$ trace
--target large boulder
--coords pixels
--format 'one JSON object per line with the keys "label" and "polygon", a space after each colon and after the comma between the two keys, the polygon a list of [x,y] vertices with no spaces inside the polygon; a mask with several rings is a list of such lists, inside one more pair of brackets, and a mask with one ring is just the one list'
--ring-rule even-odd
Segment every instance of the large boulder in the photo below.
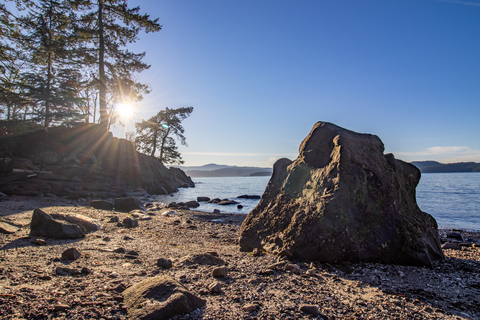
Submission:
{"label": "large boulder", "polygon": [[180,283],[174,279],[168,276],[157,276],[145,280],[132,286],[123,292],[125,306],[127,307],[129,319],[142,320],[169,319],[175,316],[191,312],[206,305],[206,301],[192,294]]}
{"label": "large boulder", "polygon": [[77,224],[65,221],[55,219],[50,215],[46,213],[39,209],[35,209],[33,213],[30,228],[31,228],[29,236],[32,237],[38,236],[39,237],[46,237],[56,239],[76,239],[85,237],[86,231],[85,227],[80,224]]}
{"label": "large boulder", "polygon": [[431,265],[433,261],[444,258],[439,239],[436,220],[431,216],[420,210],[416,202],[415,190],[420,178],[420,172],[415,166],[397,159],[391,154],[384,155],[384,145],[376,135],[356,133],[326,122],[318,122],[301,144],[298,158],[293,162],[287,159],[280,159],[275,163],[272,177],[258,205],[248,214],[241,227],[240,234],[240,246],[242,251],[251,251],[255,248],[261,248],[271,253],[286,252],[294,258],[324,262],[378,262],[392,264],[419,265]]}

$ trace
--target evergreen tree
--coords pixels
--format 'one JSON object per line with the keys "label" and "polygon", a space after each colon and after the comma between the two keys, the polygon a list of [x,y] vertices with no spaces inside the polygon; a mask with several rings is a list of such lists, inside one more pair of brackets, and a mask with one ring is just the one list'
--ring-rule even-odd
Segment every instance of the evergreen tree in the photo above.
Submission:
{"label": "evergreen tree", "polygon": [[[129,99],[138,101],[147,90],[145,86],[134,80],[133,73],[142,71],[151,67],[141,61],[146,53],[135,54],[123,48],[128,44],[136,42],[140,31],[151,32],[159,31],[161,27],[158,23],[158,18],[152,21],[149,16],[139,14],[139,7],[129,8],[126,0],[75,0],[76,9],[82,12],[78,31],[89,45],[84,51],[87,60],[94,61],[98,71],[99,103],[100,123],[105,126],[106,131],[109,127],[109,117],[107,107],[108,103],[112,104],[120,99]],[[126,97],[119,91],[115,91],[115,86],[127,86],[134,97]]]}
{"label": "evergreen tree", "polygon": [[136,128],[137,137],[135,138],[136,148],[140,151],[148,153],[154,158],[158,148],[159,154],[158,158],[162,163],[169,164],[184,164],[178,149],[175,138],[183,145],[187,145],[183,127],[180,123],[189,116],[193,112],[193,107],[183,107],[176,109],[171,109],[167,108],[161,111],[149,119],[135,124]]}
{"label": "evergreen tree", "polygon": [[81,87],[81,67],[75,59],[78,53],[76,37],[72,25],[74,18],[70,1],[66,0],[38,0],[32,1],[24,0],[28,9],[27,14],[20,18],[23,34],[23,42],[29,63],[28,70],[24,75],[24,79],[27,85],[28,96],[37,106],[36,119],[44,121],[44,126],[48,127],[52,121],[58,122],[66,119],[70,121],[79,116],[75,105],[79,103],[79,91]]}

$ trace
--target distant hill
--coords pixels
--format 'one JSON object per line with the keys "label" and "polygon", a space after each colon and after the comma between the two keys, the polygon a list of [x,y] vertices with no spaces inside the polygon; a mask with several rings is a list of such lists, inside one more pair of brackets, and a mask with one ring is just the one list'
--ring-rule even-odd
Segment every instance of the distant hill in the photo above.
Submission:
{"label": "distant hill", "polygon": [[243,167],[223,165],[212,164],[208,164],[203,166],[177,166],[181,169],[190,177],[229,177],[252,176],[268,176],[272,174],[272,168],[250,167]]}
{"label": "distant hill", "polygon": [[464,162],[456,163],[444,164],[434,161],[415,161],[410,163],[414,165],[423,173],[430,173],[453,172],[480,172],[480,163],[470,162]]}

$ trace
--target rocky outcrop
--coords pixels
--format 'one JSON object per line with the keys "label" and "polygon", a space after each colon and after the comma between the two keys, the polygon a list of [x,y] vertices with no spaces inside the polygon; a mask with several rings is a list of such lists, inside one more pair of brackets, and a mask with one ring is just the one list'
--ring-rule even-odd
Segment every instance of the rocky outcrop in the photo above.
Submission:
{"label": "rocky outcrop", "polygon": [[199,298],[191,293],[180,283],[171,277],[165,276],[157,276],[145,280],[132,286],[123,292],[124,303],[128,310],[128,318],[140,320],[169,319],[175,316],[192,312],[198,308],[202,308],[206,304],[206,300]]}
{"label": "rocky outcrop", "polygon": [[258,205],[248,215],[242,225],[240,233],[240,246],[242,251],[251,251],[257,247],[271,253],[281,253],[295,258],[325,262],[357,262],[362,261],[412,265],[431,265],[433,261],[444,257],[440,244],[436,221],[432,216],[420,210],[416,202],[415,190],[420,178],[420,172],[415,166],[394,158],[392,154],[383,155],[384,145],[377,136],[356,133],[326,122],[318,122],[301,144],[298,158],[293,162],[287,159],[280,159],[275,163],[273,175]]}
{"label": "rocky outcrop", "polygon": [[158,159],[136,152],[133,142],[113,137],[111,133],[104,134],[96,125],[86,125],[74,129],[70,128],[51,128],[29,134],[18,135],[13,137],[5,136],[0,136],[1,147],[0,154],[0,191],[8,195],[14,194],[32,196],[38,196],[49,194],[68,197],[73,199],[90,197],[109,198],[133,196],[142,196],[146,194],[165,194],[178,191],[178,187],[195,187],[193,181],[181,170],[177,168],[167,169]]}

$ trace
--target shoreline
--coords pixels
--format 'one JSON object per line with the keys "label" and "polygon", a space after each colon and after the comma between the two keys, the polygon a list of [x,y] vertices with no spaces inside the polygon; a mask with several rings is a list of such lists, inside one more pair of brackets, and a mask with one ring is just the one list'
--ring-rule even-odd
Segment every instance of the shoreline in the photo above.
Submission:
{"label": "shoreline", "polygon": [[[364,263],[330,265],[305,261],[284,261],[271,254],[253,255],[247,252],[240,252],[237,242],[239,228],[245,216],[237,214],[215,214],[192,210],[179,210],[163,208],[149,209],[152,220],[139,221],[138,228],[127,229],[108,222],[115,215],[121,220],[129,214],[90,208],[69,200],[42,198],[16,198],[2,202],[1,220],[12,223],[22,228],[13,235],[1,235],[0,260],[0,318],[37,319],[55,318],[60,319],[100,318],[109,319],[127,319],[121,291],[134,284],[153,276],[168,275],[180,281],[189,291],[207,301],[206,307],[174,319],[312,319],[312,315],[299,310],[305,304],[316,306],[320,314],[315,319],[480,319],[480,308],[478,301],[480,286],[480,247],[475,242],[480,244],[480,232],[471,232],[464,238],[477,237],[469,245],[464,243],[456,249],[445,249],[446,260],[435,263],[432,268]],[[28,235],[31,215],[34,208],[41,208],[48,213],[76,213],[97,219],[102,225],[100,230],[77,240],[59,240],[43,238],[47,245],[36,245]],[[210,275],[214,266],[197,263],[185,264],[189,256],[213,252],[226,262],[228,273],[226,277],[214,278]],[[61,259],[62,252],[73,246],[81,252],[81,257],[73,262]],[[164,269],[155,265],[159,258],[171,259],[173,268]],[[212,293],[207,289],[212,282],[220,283],[221,293]],[[135,254],[115,253],[118,247]],[[161,215],[165,211],[176,211],[177,214]],[[440,229],[439,233],[452,231]],[[83,267],[90,272],[82,273]]]}

